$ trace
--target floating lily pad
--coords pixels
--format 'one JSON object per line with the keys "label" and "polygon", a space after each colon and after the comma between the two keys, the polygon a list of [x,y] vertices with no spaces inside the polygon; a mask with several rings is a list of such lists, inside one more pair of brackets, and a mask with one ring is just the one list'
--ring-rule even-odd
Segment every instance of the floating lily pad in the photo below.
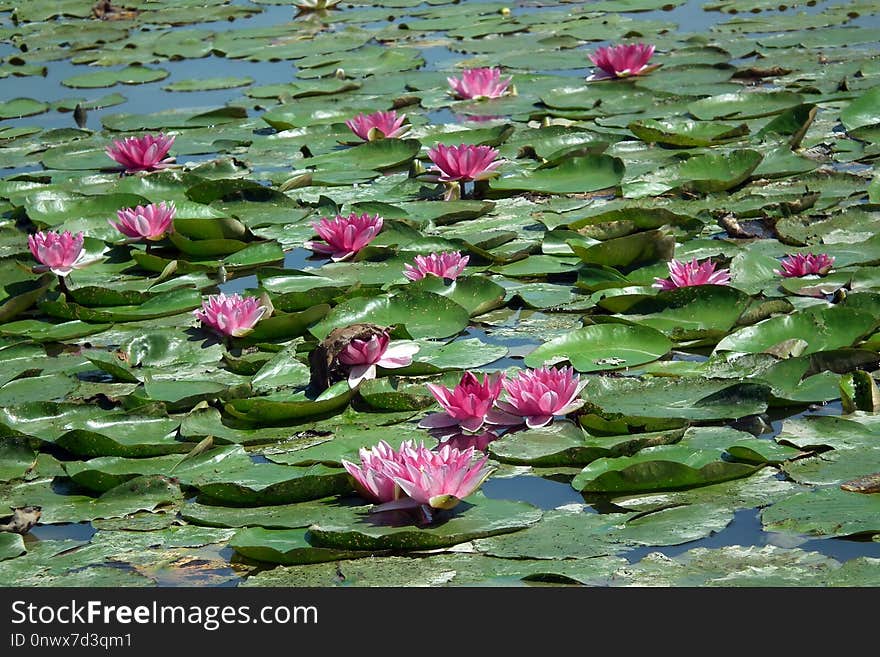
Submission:
{"label": "floating lily pad", "polygon": [[133,65],[120,70],[102,71],[73,76],[62,81],[63,85],[74,88],[91,88],[110,87],[116,84],[124,84],[131,85],[148,83],[164,79],[169,75],[168,71],[161,69],[155,69],[137,65]]}
{"label": "floating lily pad", "polygon": [[373,552],[390,549],[428,549],[451,546],[478,538],[518,531],[538,521],[541,517],[541,511],[526,503],[487,498],[479,493],[475,493],[449,512],[439,515],[434,524],[426,527],[415,525],[392,526],[381,524],[380,518],[371,518],[367,509],[353,507],[348,522],[319,522],[309,528],[309,540],[313,545],[337,549]]}
{"label": "floating lily pad", "polygon": [[194,477],[193,483],[208,500],[234,505],[286,504],[299,501],[317,499],[331,495],[350,491],[349,477],[344,470],[318,465],[307,467],[299,467],[270,464],[250,464],[216,473],[207,473]]}
{"label": "floating lily pad", "polygon": [[277,530],[258,528],[249,528],[239,532],[230,540],[229,545],[239,554],[253,560],[279,564],[304,564],[317,563],[355,557],[359,556],[357,552],[345,551],[313,546],[308,542],[308,531],[304,529]]}
{"label": "floating lily pad", "polygon": [[9,491],[9,501],[15,506],[42,506],[41,522],[47,524],[75,522],[100,518],[112,518],[143,510],[151,511],[160,507],[179,507],[184,501],[179,486],[174,480],[160,476],[144,476],[132,479],[103,493],[100,497],[94,497],[54,490],[50,481],[43,480],[20,484]]}
{"label": "floating lily pad", "polygon": [[227,469],[239,469],[251,463],[250,459],[240,446],[230,446],[208,451],[190,458],[179,455],[174,455],[135,459],[116,457],[98,457],[85,462],[75,461],[66,464],[65,468],[68,476],[80,486],[100,492],[105,492],[135,477],[145,475],[163,475],[176,478],[186,486],[201,474],[206,473],[215,475]]}
{"label": "floating lily pad", "polygon": [[748,127],[744,124],[738,125],[707,121],[668,120],[662,121],[648,119],[631,123],[628,127],[635,135],[644,141],[682,147],[704,147],[732,140],[742,136],[748,134]]}
{"label": "floating lily pad", "polygon": [[806,355],[820,351],[851,346],[873,329],[875,322],[874,318],[860,311],[842,307],[813,307],[788,315],[774,317],[736,331],[718,343],[716,350],[721,351],[741,351],[753,353],[765,351],[789,339],[804,339],[807,344],[802,354]]}
{"label": "floating lily pad", "polygon": [[599,458],[633,454],[645,447],[674,443],[682,437],[684,431],[680,430],[609,436],[591,436],[571,423],[555,422],[547,427],[516,432],[507,432],[502,439],[490,444],[489,449],[493,457],[503,462],[546,467],[563,466],[583,466]]}
{"label": "floating lily pad", "polygon": [[583,492],[600,493],[614,493],[685,488],[715,483],[747,476],[756,470],[755,466],[739,463],[733,463],[721,460],[719,453],[713,450],[696,449],[684,444],[647,448],[630,457],[606,458],[600,459],[585,467],[572,482],[574,488]]}
{"label": "floating lily pad", "polygon": [[240,78],[232,77],[220,77],[216,78],[194,79],[177,81],[169,84],[164,87],[164,91],[181,92],[208,91],[210,90],[228,89],[247,86],[251,85],[254,80],[249,77]]}
{"label": "floating lily pad", "polygon": [[714,549],[696,548],[672,559],[658,553],[650,554],[637,564],[629,567],[621,585],[653,586],[847,586],[857,582],[865,585],[878,579],[877,559],[857,559],[843,564],[817,552],[808,552],[798,549],[788,549],[768,545],[761,547],[730,546]]}
{"label": "floating lily pad", "polygon": [[783,532],[816,536],[840,537],[862,534],[880,534],[880,524],[877,520],[880,503],[880,496],[843,491],[835,487],[799,493],[776,503],[762,512],[762,522],[766,531]]}
{"label": "floating lily pad", "polygon": [[492,190],[542,192],[552,194],[585,193],[615,187],[619,184],[623,176],[625,167],[621,159],[605,155],[590,155],[582,157],[574,157],[564,160],[555,167],[543,168],[539,167],[533,171],[517,176],[503,176],[493,181],[490,186]]}
{"label": "floating lily pad", "polygon": [[369,298],[357,298],[342,303],[335,307],[324,320],[309,329],[315,336],[322,339],[335,328],[342,327],[361,322],[369,322],[382,325],[404,324],[412,338],[441,338],[456,334],[467,325],[469,314],[465,308],[445,296],[426,291],[413,291],[403,290],[392,296],[384,296]]}
{"label": "floating lily pad", "polygon": [[669,379],[665,377],[643,379],[598,377],[591,380],[588,402],[610,415],[618,414],[635,417],[680,418],[699,420],[734,418],[760,413],[766,410],[769,387],[758,383],[691,377],[679,379]]}
{"label": "floating lily pad", "polygon": [[17,557],[25,553],[26,549],[22,536],[20,534],[8,532],[2,532],[0,535],[0,562]]}
{"label": "floating lily pad", "polygon": [[0,119],[19,118],[29,116],[37,115],[48,111],[49,105],[43,102],[28,98],[18,98],[16,99],[0,102]]}
{"label": "floating lily pad", "polygon": [[530,353],[525,360],[527,366],[534,367],[567,360],[580,372],[589,372],[635,366],[658,359],[671,349],[672,343],[660,332],[647,327],[612,324],[599,324],[579,329],[545,343]]}

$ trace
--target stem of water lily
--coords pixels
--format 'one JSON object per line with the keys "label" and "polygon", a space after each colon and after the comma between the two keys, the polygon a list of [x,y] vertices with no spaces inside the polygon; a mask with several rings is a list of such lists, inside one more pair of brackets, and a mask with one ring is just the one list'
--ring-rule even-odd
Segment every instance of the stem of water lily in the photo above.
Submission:
{"label": "stem of water lily", "polygon": [[480,199],[484,198],[486,191],[488,191],[488,181],[484,180],[480,180],[478,181],[474,181],[473,185],[472,196],[470,196],[474,199]]}
{"label": "stem of water lily", "polygon": [[461,187],[458,182],[448,182],[444,184],[445,188],[444,199],[446,201],[457,200],[461,198]]}
{"label": "stem of water lily", "polygon": [[60,291],[66,296],[70,296],[70,291],[67,284],[66,277],[59,275],[58,277],[59,287]]}

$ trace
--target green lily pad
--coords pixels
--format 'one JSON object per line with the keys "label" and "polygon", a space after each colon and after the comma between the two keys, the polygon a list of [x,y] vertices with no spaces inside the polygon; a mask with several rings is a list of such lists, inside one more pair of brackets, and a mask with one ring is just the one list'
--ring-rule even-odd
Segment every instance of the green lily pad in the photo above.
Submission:
{"label": "green lily pad", "polygon": [[844,564],[819,553],[767,545],[762,547],[752,546],[728,546],[714,549],[696,548],[672,559],[660,554],[650,554],[636,564],[628,566],[619,583],[634,586],[778,586],[804,587],[809,586],[850,586],[856,583],[867,585],[877,579],[876,559],[856,559]]}
{"label": "green lily pad", "polygon": [[305,528],[319,521],[322,517],[326,517],[331,499],[277,505],[237,507],[217,506],[195,503],[187,504],[181,511],[181,516],[189,522],[198,525],[213,527],[263,527],[269,529],[286,529]]}
{"label": "green lily pad", "polygon": [[806,355],[820,351],[852,346],[861,338],[867,335],[875,326],[875,319],[866,313],[846,307],[830,306],[832,307],[810,307],[792,314],[770,318],[752,326],[745,327],[731,334],[719,342],[716,351],[737,351],[753,353],[763,352],[787,340],[794,339],[804,340],[807,344],[802,354]]}
{"label": "green lily pad", "polygon": [[785,91],[772,91],[768,92],[754,91],[744,91],[735,93],[723,94],[695,101],[688,106],[689,112],[701,120],[732,119],[741,119],[754,118],[771,115],[801,104],[804,98],[796,93]]}
{"label": "green lily pad", "polygon": [[853,101],[840,112],[840,120],[848,130],[854,130],[862,127],[880,124],[880,114],[877,110],[877,106],[880,101],[880,89],[876,87],[870,89]]}
{"label": "green lily pad", "polygon": [[671,190],[681,189],[687,192],[714,193],[727,190],[736,187],[745,181],[759,165],[764,157],[756,150],[742,149],[723,154],[719,153],[707,153],[696,155],[678,163],[654,171],[632,182],[624,183],[624,195],[628,198],[637,198],[659,195]]}
{"label": "green lily pad", "polygon": [[412,291],[405,289],[391,296],[381,296],[369,298],[355,298],[337,305],[322,321],[310,328],[310,332],[321,340],[335,328],[342,327],[361,322],[367,322],[388,326],[396,324],[404,324],[412,338],[443,338],[456,334],[467,326],[469,315],[468,310],[447,297],[427,291]]}
{"label": "green lily pad", "polygon": [[782,532],[823,537],[839,537],[866,534],[880,534],[880,525],[878,511],[880,507],[880,496],[873,494],[864,494],[844,491],[836,487],[822,489],[799,493],[778,502],[762,511],[762,523],[765,531]]}
{"label": "green lily pad", "polygon": [[29,98],[16,98],[16,99],[0,102],[0,119],[19,118],[41,114],[49,110],[49,104]]}
{"label": "green lily pad", "polygon": [[539,167],[533,171],[511,176],[503,176],[494,180],[490,184],[491,190],[508,191],[527,191],[554,194],[587,193],[618,186],[623,176],[625,167],[622,160],[605,154],[567,158],[556,166],[545,168]]}
{"label": "green lily pad", "polygon": [[297,467],[263,463],[249,465],[216,473],[205,473],[194,478],[193,483],[207,500],[237,506],[273,504],[283,504],[316,499],[350,491],[349,478],[345,470],[318,465],[307,467]]}
{"label": "green lily pad", "polygon": [[589,382],[588,407],[596,406],[603,414],[611,416],[618,415],[640,418],[679,418],[695,420],[732,419],[765,412],[770,391],[769,386],[757,383],[695,377],[673,378],[662,377],[645,379],[596,377]]}
{"label": "green lily pad", "polygon": [[331,394],[326,391],[321,398],[312,400],[303,393],[288,395],[279,394],[269,398],[256,397],[230,400],[225,407],[226,411],[240,420],[264,426],[270,426],[282,424],[291,424],[304,421],[308,418],[313,418],[334,414],[347,405],[353,393],[348,387],[347,382],[340,382],[345,386],[341,391],[330,388]]}
{"label": "green lily pad", "polygon": [[61,81],[64,86],[75,88],[91,88],[110,87],[120,83],[130,85],[143,84],[164,79],[169,75],[168,71],[161,69],[154,69],[138,65],[133,65],[120,70],[99,71],[70,77]]}
{"label": "green lily pad", "polygon": [[489,453],[501,462],[544,467],[564,466],[562,467],[584,466],[599,458],[631,455],[646,447],[675,443],[683,436],[684,430],[676,430],[607,436],[592,436],[576,426],[566,422],[555,422],[546,427],[505,434],[502,440],[493,441],[489,446]]}
{"label": "green lily pad", "polygon": [[606,240],[588,247],[584,247],[572,241],[568,242],[572,250],[585,264],[615,267],[627,267],[639,264],[671,259],[675,248],[675,238],[662,230],[651,230]]}
{"label": "green lily pad", "polygon": [[178,92],[184,92],[205,91],[223,89],[229,89],[251,85],[254,80],[249,77],[238,78],[234,77],[220,77],[216,78],[194,79],[176,81],[167,85],[163,88],[165,91]]}
{"label": "green lily pad", "polygon": [[723,461],[716,450],[696,449],[684,444],[646,448],[632,456],[599,459],[587,466],[572,480],[572,485],[576,490],[593,493],[615,493],[686,488],[716,483],[747,476],[755,472],[757,466]]}
{"label": "green lily pad", "polygon": [[106,456],[95,458],[85,462],[75,461],[64,464],[67,475],[79,485],[94,491],[105,492],[135,477],[145,475],[158,475],[173,476],[185,485],[189,485],[194,479],[202,474],[214,475],[227,469],[239,469],[250,464],[250,459],[240,446],[228,446],[207,451],[190,458],[179,455],[173,455],[134,459]]}
{"label": "green lily pad", "polygon": [[253,560],[285,565],[318,563],[360,556],[357,552],[332,549],[312,546],[308,541],[309,533],[304,529],[291,529],[281,530],[256,527],[242,530],[233,536],[228,545],[243,556]]}
{"label": "green lily pad", "polygon": [[19,534],[8,532],[2,532],[0,535],[0,561],[4,561],[8,559],[12,559],[22,555],[27,551],[22,536]]}
{"label": "green lily pad", "polygon": [[141,510],[151,511],[161,507],[179,507],[184,501],[179,486],[175,481],[161,476],[145,476],[132,479],[107,491],[99,497],[55,492],[50,481],[37,481],[20,484],[9,491],[9,502],[15,506],[42,506],[41,523],[49,524],[86,521],[95,519],[120,517]]}
{"label": "green lily pad", "polygon": [[413,525],[394,526],[381,524],[378,520],[370,517],[368,507],[351,507],[349,522],[336,520],[318,523],[309,527],[309,540],[313,545],[335,549],[373,552],[391,549],[405,550],[447,547],[478,538],[518,531],[538,521],[542,514],[540,510],[526,503],[486,498],[480,493],[474,493],[449,512],[439,514],[432,525],[424,527]]}
{"label": "green lily pad", "polygon": [[656,360],[668,352],[672,347],[672,343],[660,332],[648,327],[613,324],[597,324],[573,331],[543,344],[529,354],[524,361],[527,366],[534,367],[567,360],[580,372],[588,372],[631,367]]}
{"label": "green lily pad", "polygon": [[661,120],[646,119],[628,124],[628,129],[645,142],[650,142],[679,147],[705,147],[732,140],[749,133],[747,125],[743,124],[736,125],[709,121]]}

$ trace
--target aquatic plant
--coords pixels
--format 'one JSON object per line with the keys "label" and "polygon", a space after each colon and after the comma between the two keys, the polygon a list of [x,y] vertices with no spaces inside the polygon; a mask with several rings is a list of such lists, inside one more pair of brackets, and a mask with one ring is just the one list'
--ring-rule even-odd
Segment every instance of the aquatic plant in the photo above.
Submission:
{"label": "aquatic plant", "polygon": [[194,311],[195,317],[204,325],[222,336],[241,337],[251,332],[267,311],[266,307],[261,304],[260,300],[254,297],[243,297],[237,293],[229,295],[221,294],[211,295],[202,302],[202,307]]}
{"label": "aquatic plant", "polygon": [[425,385],[445,411],[429,415],[422,419],[419,426],[425,428],[440,428],[458,426],[464,431],[474,433],[480,431],[502,389],[503,375],[499,373],[484,375],[481,381],[470,371],[464,373],[460,381],[454,388],[450,389],[438,384],[430,383]]}
{"label": "aquatic plant", "polygon": [[587,56],[599,70],[591,75],[587,80],[596,80],[622,78],[640,75],[653,70],[656,66],[649,66],[648,62],[654,54],[655,46],[646,44],[622,44],[618,45],[597,48],[595,52]]}
{"label": "aquatic plant", "polygon": [[398,115],[395,110],[390,111],[380,111],[370,114],[361,113],[345,122],[355,135],[366,141],[372,141],[384,138],[397,138],[409,131],[410,126],[405,124],[406,114]]}
{"label": "aquatic plant", "polygon": [[445,279],[455,280],[463,271],[469,260],[469,256],[462,256],[460,252],[442,252],[440,253],[432,253],[426,256],[415,256],[413,265],[408,263],[404,266],[404,276],[413,281],[420,280],[430,275],[436,276]]}
{"label": "aquatic plant", "polygon": [[324,241],[308,241],[304,243],[306,247],[318,253],[329,254],[333,261],[340,261],[347,260],[361,250],[375,238],[381,230],[383,225],[383,218],[377,214],[372,216],[368,213],[358,214],[354,212],[347,216],[338,215],[334,218],[325,217],[311,225]]}
{"label": "aquatic plant", "polygon": [[788,255],[781,260],[781,269],[773,272],[784,277],[799,277],[809,275],[825,275],[832,269],[835,258],[824,253],[820,254],[807,253],[809,254],[800,254]]}
{"label": "aquatic plant", "polygon": [[173,221],[176,210],[174,203],[159,202],[161,203],[122,209],[117,212],[118,222],[109,221],[109,223],[125,236],[134,240],[143,239],[154,241],[162,239],[168,233],[173,232]]}
{"label": "aquatic plant", "polygon": [[464,70],[459,78],[453,77],[447,77],[452,93],[457,99],[491,99],[500,97],[506,93],[511,82],[512,78],[502,79],[500,69],[494,68],[477,68]]}
{"label": "aquatic plant", "polygon": [[64,277],[70,274],[73,270],[89,264],[83,246],[85,237],[81,231],[75,235],[68,231],[61,233],[53,231],[42,231],[28,236],[28,245],[33,257],[41,264],[33,268],[36,272],[50,271],[60,277]]}
{"label": "aquatic plant", "polygon": [[531,429],[549,424],[555,415],[564,415],[581,407],[585,402],[577,397],[587,382],[581,382],[579,376],[572,367],[542,367],[537,369],[524,370],[504,379],[503,384],[505,397],[497,401],[498,409],[502,412],[490,414],[490,422],[501,424],[519,424],[523,422]]}
{"label": "aquatic plant", "polygon": [[361,381],[377,377],[377,367],[392,369],[408,366],[412,361],[412,357],[419,349],[418,345],[409,341],[399,341],[392,344],[388,332],[384,332],[371,336],[368,340],[354,339],[344,348],[338,356],[339,362],[350,367],[348,381],[351,388],[355,388]]}
{"label": "aquatic plant", "polygon": [[671,290],[676,288],[709,284],[720,285],[727,285],[730,281],[730,273],[728,269],[715,270],[716,265],[709,258],[701,263],[695,259],[689,262],[682,262],[674,259],[668,263],[670,278],[656,278],[653,287],[663,290]]}
{"label": "aquatic plant", "polygon": [[496,175],[495,170],[501,163],[498,159],[499,152],[495,149],[488,146],[463,144],[456,146],[450,146],[439,144],[433,148],[429,149],[428,156],[441,174],[438,179],[444,182],[484,180]]}
{"label": "aquatic plant", "polygon": [[107,155],[125,168],[126,172],[151,171],[163,168],[174,161],[174,157],[166,157],[175,139],[174,135],[160,134],[155,136],[148,134],[141,137],[130,137],[120,140],[115,140],[112,145],[106,148]]}

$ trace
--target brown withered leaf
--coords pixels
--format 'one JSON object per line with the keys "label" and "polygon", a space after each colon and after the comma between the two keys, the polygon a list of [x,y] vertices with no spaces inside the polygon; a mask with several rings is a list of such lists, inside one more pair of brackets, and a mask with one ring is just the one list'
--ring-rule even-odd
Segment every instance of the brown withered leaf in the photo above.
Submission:
{"label": "brown withered leaf", "polygon": [[325,390],[335,383],[347,378],[349,368],[338,361],[338,356],[350,342],[356,339],[365,341],[388,330],[389,327],[385,327],[370,323],[359,323],[334,329],[318,345],[309,355],[310,373],[310,386],[317,390]]}
{"label": "brown withered leaf", "polygon": [[874,473],[851,480],[840,485],[841,490],[866,494],[880,493],[880,473]]}
{"label": "brown withered leaf", "polygon": [[745,79],[750,80],[768,78],[774,78],[789,74],[792,70],[777,66],[773,66],[765,68],[755,66],[738,70],[733,74],[733,78],[738,79]]}
{"label": "brown withered leaf", "polygon": [[103,20],[131,20],[135,18],[139,15],[140,11],[136,9],[125,9],[114,6],[110,0],[99,0],[93,5],[92,12],[93,17]]}
{"label": "brown withered leaf", "polygon": [[41,506],[25,506],[27,507],[12,508],[12,515],[0,517],[0,532],[11,532],[21,534],[25,534],[38,524],[41,517]]}

